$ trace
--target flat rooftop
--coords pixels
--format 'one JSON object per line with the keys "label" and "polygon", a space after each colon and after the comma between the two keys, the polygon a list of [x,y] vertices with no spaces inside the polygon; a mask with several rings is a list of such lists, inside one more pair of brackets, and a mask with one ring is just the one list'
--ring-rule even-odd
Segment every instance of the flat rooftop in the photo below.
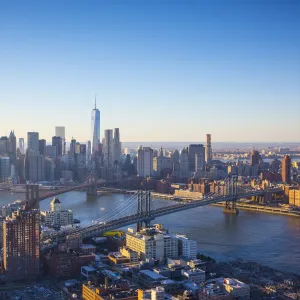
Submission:
{"label": "flat rooftop", "polygon": [[149,270],[142,270],[139,272],[149,277],[154,280],[167,280],[167,277],[161,275],[153,271]]}
{"label": "flat rooftop", "polygon": [[96,271],[98,270],[90,266],[82,266],[82,270],[83,269],[88,272],[91,272]]}
{"label": "flat rooftop", "polygon": [[241,288],[249,285],[247,285],[247,284],[240,281],[236,279],[228,278],[224,278],[224,284],[225,284],[229,285],[235,288]]}

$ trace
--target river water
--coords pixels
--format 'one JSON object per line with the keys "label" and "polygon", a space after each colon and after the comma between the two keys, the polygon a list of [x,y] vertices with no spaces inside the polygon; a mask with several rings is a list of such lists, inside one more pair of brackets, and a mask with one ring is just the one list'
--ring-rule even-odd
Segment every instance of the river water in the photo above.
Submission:
{"label": "river water", "polygon": [[[287,271],[300,274],[300,218],[294,217],[242,211],[237,216],[222,213],[222,208],[216,207],[206,206],[176,213],[155,219],[155,223],[161,223],[172,232],[185,234],[198,242],[198,248],[199,252],[210,255],[218,260],[228,260],[236,258],[241,258],[254,261],[282,271]],[[67,208],[72,210],[75,218],[79,219],[85,224],[103,216],[116,207],[121,204],[129,203],[130,195],[112,194],[107,194],[99,196],[93,200],[86,200],[86,196],[84,192],[73,191],[59,196],[63,208]],[[12,194],[4,192],[0,192],[0,205],[4,205],[12,202],[18,199],[24,199],[24,194]],[[154,208],[177,204],[173,201],[158,199],[153,199],[151,206]],[[40,203],[41,210],[49,210],[50,199],[46,199]]]}

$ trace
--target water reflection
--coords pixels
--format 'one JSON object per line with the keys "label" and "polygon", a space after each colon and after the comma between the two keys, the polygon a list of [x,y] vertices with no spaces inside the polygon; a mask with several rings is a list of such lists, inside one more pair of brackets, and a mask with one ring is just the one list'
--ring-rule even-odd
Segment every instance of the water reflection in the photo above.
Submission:
{"label": "water reflection", "polygon": [[[260,212],[250,212],[240,211],[238,215],[223,214],[222,208],[217,207],[205,206],[164,216],[156,219],[155,223],[162,223],[173,232],[182,233],[193,239],[197,240],[199,251],[221,260],[225,260],[236,258],[241,258],[255,261],[283,271],[289,270],[300,274],[300,253],[299,249],[300,241],[300,218],[259,213]],[[130,195],[106,194],[98,197],[90,201],[86,199],[86,193],[74,191],[67,194],[60,195],[59,198],[62,203],[63,207],[73,210],[74,217],[86,224],[105,215],[117,207],[122,203],[128,202]],[[17,199],[22,199],[22,194],[13,195],[0,192],[0,202],[2,206]],[[169,205],[174,205],[174,202],[167,200],[155,199],[151,202],[152,208],[157,208]],[[41,210],[49,210],[50,199],[46,199],[40,203]],[[134,212],[133,207],[130,211]]]}

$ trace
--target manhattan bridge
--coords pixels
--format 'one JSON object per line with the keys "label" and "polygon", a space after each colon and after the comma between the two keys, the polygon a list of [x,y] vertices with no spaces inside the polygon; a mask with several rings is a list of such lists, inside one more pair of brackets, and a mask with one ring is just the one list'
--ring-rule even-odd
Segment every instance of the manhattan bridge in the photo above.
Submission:
{"label": "manhattan bridge", "polygon": [[[83,227],[73,228],[69,231],[59,231],[53,234],[45,241],[41,241],[41,250],[47,250],[56,247],[60,242],[64,242],[68,236],[76,236],[80,235],[83,239],[95,237],[108,231],[116,229],[133,224],[137,224],[138,229],[144,225],[149,226],[151,221],[158,217],[174,213],[179,213],[185,210],[222,202],[225,202],[225,208],[230,211],[235,209],[237,199],[259,196],[269,197],[273,194],[282,192],[282,188],[276,186],[271,188],[267,188],[263,190],[258,190],[251,187],[243,187],[238,184],[237,177],[226,178],[223,184],[218,185],[214,192],[210,192],[201,198],[190,201],[181,201],[169,206],[155,209],[151,209],[151,205],[152,199],[150,191],[135,191],[125,202],[114,208],[100,218]],[[91,181],[82,186],[82,188],[87,188],[87,195],[97,192],[97,187],[105,185],[105,181]],[[44,197],[34,197],[34,200],[39,201],[46,198]],[[65,191],[57,191],[56,194],[60,194]],[[70,187],[65,192],[72,190]],[[55,192],[50,195],[54,196]]]}

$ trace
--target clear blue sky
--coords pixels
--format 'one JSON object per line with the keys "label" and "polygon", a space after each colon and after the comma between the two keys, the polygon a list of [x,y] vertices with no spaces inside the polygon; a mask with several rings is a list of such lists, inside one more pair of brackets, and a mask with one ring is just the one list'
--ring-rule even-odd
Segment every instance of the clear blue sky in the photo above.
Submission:
{"label": "clear blue sky", "polygon": [[173,1],[169,0],[103,1],[12,1],[0,1],[0,136],[14,128],[18,137],[26,137],[26,131],[40,131],[40,136],[50,141],[55,125],[65,125],[68,140],[72,135],[82,142],[90,138],[90,116],[96,92],[101,113],[101,136],[106,128],[120,127],[122,141],[203,141],[206,133],[211,133],[213,141],[273,141],[279,142],[300,140],[300,0],[242,0]]}

